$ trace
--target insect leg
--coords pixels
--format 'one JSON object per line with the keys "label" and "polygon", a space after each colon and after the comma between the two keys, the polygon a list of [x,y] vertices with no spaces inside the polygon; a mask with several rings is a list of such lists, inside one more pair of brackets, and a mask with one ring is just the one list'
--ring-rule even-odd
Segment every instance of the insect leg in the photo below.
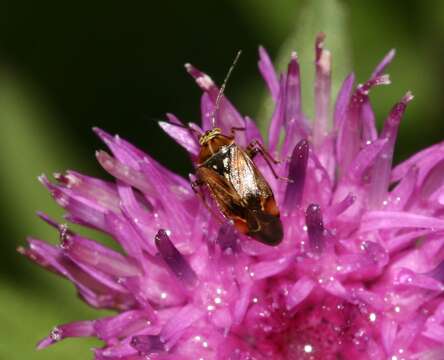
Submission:
{"label": "insect leg", "polygon": [[221,215],[214,211],[214,210],[208,203],[206,199],[205,195],[202,190],[202,185],[204,185],[204,183],[200,180],[198,179],[192,182],[191,181],[191,185],[192,189],[195,193],[200,198],[204,205],[213,215],[216,219],[216,220],[222,224],[225,222],[221,219]]}
{"label": "insect leg", "polygon": [[252,159],[258,154],[260,153],[266,162],[273,174],[276,179],[287,181],[291,181],[288,178],[280,176],[277,174],[272,164],[272,163],[276,165],[280,163],[281,163],[281,161],[274,159],[271,155],[263,146],[258,140],[253,140],[247,147],[246,151],[248,156]]}
{"label": "insect leg", "polygon": [[252,158],[259,153],[260,153],[264,156],[263,157],[267,159],[275,164],[279,164],[283,161],[275,159],[264,147],[261,142],[260,143],[257,139],[253,139],[247,147],[246,151],[248,155]]}
{"label": "insect leg", "polygon": [[241,131],[246,131],[246,128],[244,127],[232,127],[231,130],[231,135],[234,139],[236,132]]}

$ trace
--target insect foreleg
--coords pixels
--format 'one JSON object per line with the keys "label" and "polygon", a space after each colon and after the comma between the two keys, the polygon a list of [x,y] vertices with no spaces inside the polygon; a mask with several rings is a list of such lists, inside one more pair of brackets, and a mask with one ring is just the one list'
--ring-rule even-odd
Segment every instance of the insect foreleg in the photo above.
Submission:
{"label": "insect foreleg", "polygon": [[258,154],[260,153],[266,162],[268,166],[272,172],[275,178],[280,180],[289,181],[289,179],[285,177],[279,176],[276,172],[273,166],[273,164],[277,165],[277,164],[281,163],[281,161],[274,159],[271,155],[263,146],[258,140],[254,140],[247,146],[246,151],[247,155],[252,159]]}
{"label": "insect foreleg", "polygon": [[231,130],[231,135],[234,136],[237,131],[246,131],[246,128],[244,127],[232,127]]}
{"label": "insect foreleg", "polygon": [[246,151],[248,155],[252,158],[259,153],[261,153],[264,158],[267,159],[275,164],[278,164],[282,162],[280,160],[276,160],[264,147],[261,142],[260,143],[257,139],[253,139],[247,147]]}

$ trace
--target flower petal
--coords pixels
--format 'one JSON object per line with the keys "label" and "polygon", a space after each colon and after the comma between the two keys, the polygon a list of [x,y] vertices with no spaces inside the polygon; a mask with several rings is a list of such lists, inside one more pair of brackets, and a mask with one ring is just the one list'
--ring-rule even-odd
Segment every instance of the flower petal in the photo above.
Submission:
{"label": "flower petal", "polygon": [[295,307],[308,297],[315,285],[313,281],[306,277],[302,277],[293,285],[289,292],[287,299],[287,309],[290,310]]}
{"label": "flower petal", "polygon": [[[219,91],[219,90],[210,77],[190,64],[186,64],[185,67],[187,71],[195,80],[197,84],[208,96],[207,100],[210,100],[213,107],[211,114],[216,118],[216,126],[221,128],[224,134],[229,134],[232,128],[245,128],[245,122],[243,118],[225,96],[222,96],[219,109],[217,110],[217,114],[214,113],[214,108]],[[246,146],[247,142],[244,134],[239,134],[238,141],[241,146]]]}
{"label": "flower petal", "polygon": [[165,262],[172,271],[177,277],[188,285],[192,286],[196,283],[197,279],[196,274],[189,264],[185,258],[176,248],[169,238],[167,234],[164,230],[159,230],[155,238],[155,243],[158,250],[161,256]]}
{"label": "flower petal", "polygon": [[258,66],[261,74],[266,83],[269,90],[273,99],[276,103],[278,97],[279,91],[279,84],[277,76],[274,67],[270,58],[266,50],[261,46],[259,48],[259,57]]}
{"label": "flower petal", "polygon": [[167,114],[167,116],[170,120],[170,122],[166,122],[162,121],[159,122],[160,127],[169,135],[179,144],[193,156],[197,156],[199,151],[199,146],[196,139],[188,128],[172,123],[171,120],[172,114]]}
{"label": "flower petal", "polygon": [[269,125],[268,132],[268,143],[270,152],[274,153],[276,151],[280,141],[280,136],[283,129],[285,118],[285,92],[286,76],[281,76],[279,83],[279,95],[277,99],[273,114]]}
{"label": "flower petal", "polygon": [[309,151],[309,143],[305,140],[301,140],[295,147],[293,151],[289,166],[289,171],[288,175],[289,181],[286,189],[284,201],[284,208],[288,214],[291,214],[294,209],[298,208],[301,204],[304,191],[304,186],[305,182]]}
{"label": "flower petal", "polygon": [[325,36],[322,32],[316,37],[315,54],[316,77],[315,80],[315,113],[313,129],[313,143],[316,150],[322,144],[329,130],[330,124],[328,124],[329,109],[331,93],[331,53],[323,48]]}
{"label": "flower petal", "polygon": [[368,93],[372,87],[391,83],[387,75],[382,75],[371,79],[364,84],[358,87],[350,99],[347,109],[344,114],[344,120],[338,124],[338,136],[336,146],[336,148],[338,163],[342,172],[347,172],[349,167],[349,166],[360,150],[363,140],[361,136],[363,124],[362,113],[362,107],[368,98]]}
{"label": "flower petal", "polygon": [[337,130],[342,127],[342,124],[345,120],[346,111],[351,97],[355,78],[353,73],[349,75],[344,81],[340,89],[336,100],[333,119],[334,119],[334,128]]}
{"label": "flower petal", "polygon": [[152,325],[155,320],[155,315],[148,310],[150,309],[144,309],[142,310],[132,310],[121,313],[115,316],[108,317],[99,319],[94,322],[94,330],[99,338],[106,341],[114,339],[124,338],[130,336],[135,332],[142,331],[145,333],[148,331],[159,334],[161,328],[157,325]]}
{"label": "flower petal", "polygon": [[40,350],[60,341],[65,338],[76,337],[88,337],[95,336],[94,321],[79,321],[57,326],[52,329],[50,335],[46,338],[40,341],[37,346],[37,349]]}
{"label": "flower petal", "polygon": [[371,76],[371,78],[374,78],[379,76],[383,73],[385,69],[391,62],[395,56],[396,55],[396,51],[395,49],[391,49],[385,56],[383,59],[377,66],[373,72]]}
{"label": "flower petal", "polygon": [[309,241],[311,251],[315,253],[321,253],[325,245],[325,230],[322,217],[320,206],[316,204],[310,204],[306,211],[306,222],[307,230]]}
{"label": "flower petal", "polygon": [[370,190],[369,189],[370,208],[375,209],[379,209],[383,206],[383,202],[386,198],[390,181],[391,172],[391,168],[396,138],[399,126],[407,105],[413,98],[413,96],[409,91],[398,104],[395,105],[387,119],[380,137],[388,140],[384,147],[383,152],[374,166],[372,170],[372,176]]}
{"label": "flower petal", "polygon": [[368,212],[363,216],[360,231],[363,232],[386,229],[401,228],[428,228],[436,230],[444,230],[444,220],[428,216],[406,212],[372,211],[373,212]]}

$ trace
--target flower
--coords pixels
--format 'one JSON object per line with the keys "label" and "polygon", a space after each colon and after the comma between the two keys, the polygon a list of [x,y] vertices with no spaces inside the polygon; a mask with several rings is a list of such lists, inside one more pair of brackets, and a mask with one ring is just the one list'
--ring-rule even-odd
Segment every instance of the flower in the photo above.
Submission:
{"label": "flower", "polygon": [[[228,221],[222,225],[193,192],[189,181],[169,171],[149,156],[119,137],[94,129],[112,153],[97,151],[98,162],[117,180],[109,182],[89,177],[73,171],[55,175],[55,184],[42,175],[39,179],[67,212],[65,220],[108,233],[119,243],[123,252],[115,251],[73,232],[66,224],[60,224],[43,213],[38,215],[60,232],[61,245],[55,246],[30,237],[28,248],[19,248],[20,252],[41,266],[73,282],[81,298],[92,307],[116,310],[116,315],[94,320],[79,321],[55,327],[37,346],[44,348],[65,338],[94,336],[104,341],[104,347],[94,349],[95,359],[229,359],[233,360],[262,359],[444,359],[444,143],[434,145],[392,168],[393,153],[398,129],[407,105],[414,98],[408,91],[390,112],[381,131],[377,131],[368,93],[373,88],[390,82],[384,71],[395,54],[391,50],[365,83],[354,88],[355,78],[352,73],[345,79],[330,113],[331,53],[323,48],[324,35],[318,35],[315,47],[315,114],[312,123],[305,117],[301,107],[300,73],[297,55],[292,53],[287,71],[278,77],[265,50],[259,48],[259,68],[275,104],[268,134],[268,151],[284,161],[274,167],[277,173],[288,177],[290,182],[274,178],[261,156],[254,160],[274,191],[284,228],[284,238],[280,246],[270,247],[238,233]],[[242,116],[224,96],[217,114],[217,124],[225,134],[233,127],[246,128],[236,134],[236,143],[244,148],[253,139],[264,142],[253,120]],[[201,101],[203,130],[209,130],[219,90],[209,77],[188,63],[186,68],[203,92]],[[195,132],[203,133],[197,124],[184,125],[173,115],[159,125],[195,158],[200,149]]]}

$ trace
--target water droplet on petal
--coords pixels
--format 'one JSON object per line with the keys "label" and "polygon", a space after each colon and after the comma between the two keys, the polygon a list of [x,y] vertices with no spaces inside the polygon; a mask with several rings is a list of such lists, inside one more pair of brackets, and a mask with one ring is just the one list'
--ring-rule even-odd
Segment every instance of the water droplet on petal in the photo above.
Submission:
{"label": "water droplet on petal", "polygon": [[312,345],[308,344],[307,344],[305,345],[304,346],[304,352],[307,353],[311,353],[313,352],[313,348]]}
{"label": "water droplet on petal", "polygon": [[57,342],[61,340],[62,340],[63,334],[63,333],[62,329],[58,328],[59,327],[55,327],[51,330],[50,334],[50,337],[52,341]]}

